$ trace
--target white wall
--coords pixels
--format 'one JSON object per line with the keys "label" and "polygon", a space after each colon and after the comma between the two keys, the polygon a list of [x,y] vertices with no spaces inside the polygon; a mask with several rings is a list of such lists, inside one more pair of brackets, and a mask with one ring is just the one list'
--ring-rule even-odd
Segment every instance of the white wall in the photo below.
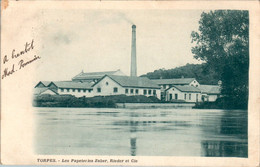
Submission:
{"label": "white wall", "polygon": [[[94,96],[103,96],[114,95],[118,95],[123,94],[131,96],[136,95],[145,95],[143,93],[144,90],[147,90],[147,94],[144,96],[153,96],[153,90],[156,90],[156,95],[160,100],[160,89],[149,89],[129,87],[130,88],[123,87],[121,86],[117,83],[108,77],[105,77],[98,83],[93,87],[93,92]],[[116,87],[118,88],[118,92],[114,92],[114,88]],[[98,88],[101,88],[101,92],[98,92]],[[151,90],[151,94],[150,95],[148,90]],[[126,89],[128,89],[128,93],[125,92]],[[131,89],[133,89],[133,93],[131,93]],[[136,92],[136,90],[138,90],[138,94]]]}
{"label": "white wall", "polygon": [[62,92],[62,88],[58,88],[58,94],[64,95],[67,94],[74,95],[76,97],[84,97],[82,96],[89,97],[93,97],[93,91],[92,89],[90,93],[89,90],[86,90],[86,92],[83,91],[83,89],[80,89],[80,92],[78,92],[78,89],[73,89],[75,90],[74,93],[72,88],[63,88],[63,90]]}
{"label": "white wall", "polygon": [[218,96],[219,95],[213,95],[203,94],[204,98],[204,101],[213,102],[215,102],[217,100]]}
{"label": "white wall", "polygon": [[199,87],[201,85],[195,80],[193,81],[189,84],[190,86]]}
{"label": "white wall", "polygon": [[52,91],[48,89],[47,90],[41,93],[42,94],[46,94],[55,95],[57,94]]}
{"label": "white wall", "polygon": [[207,99],[211,102],[213,102],[217,100],[218,96],[216,95],[208,95],[209,98]]}
{"label": "white wall", "polygon": [[[199,103],[201,100],[201,93],[197,92],[199,93],[186,92],[182,92],[177,89],[173,87],[174,88],[169,88],[171,89],[167,90],[166,95],[166,101],[170,101],[170,94],[172,94],[172,99],[175,99],[175,94],[179,95],[178,96],[178,99],[176,100],[183,100],[187,102],[197,102],[197,99]],[[186,95],[186,100],[185,97],[185,93]],[[191,96],[191,98],[188,97]],[[197,97],[198,95],[198,99]]]}

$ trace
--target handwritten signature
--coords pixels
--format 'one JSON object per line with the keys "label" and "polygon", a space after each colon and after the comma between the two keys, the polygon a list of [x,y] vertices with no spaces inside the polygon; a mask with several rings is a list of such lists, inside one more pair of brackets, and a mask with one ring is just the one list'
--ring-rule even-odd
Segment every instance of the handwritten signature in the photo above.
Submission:
{"label": "handwritten signature", "polygon": [[[33,50],[35,46],[34,45],[34,40],[32,39],[33,40],[29,43],[27,42],[26,41],[24,50],[22,50],[18,52],[14,49],[13,48],[12,53],[10,57],[11,58],[10,60],[6,54],[3,59],[3,63],[4,65],[11,64],[11,68],[9,67],[5,67],[3,71],[2,76],[1,78],[3,79],[13,74],[17,71],[24,68],[28,65],[34,62],[39,59],[40,59],[40,56],[34,55],[33,58],[29,58],[27,61],[28,57],[23,57],[26,58],[26,61],[23,59],[18,60],[18,63],[10,63],[12,59],[13,60],[20,58],[25,55],[32,56],[28,53]],[[17,65],[18,67],[18,68],[16,67]]]}

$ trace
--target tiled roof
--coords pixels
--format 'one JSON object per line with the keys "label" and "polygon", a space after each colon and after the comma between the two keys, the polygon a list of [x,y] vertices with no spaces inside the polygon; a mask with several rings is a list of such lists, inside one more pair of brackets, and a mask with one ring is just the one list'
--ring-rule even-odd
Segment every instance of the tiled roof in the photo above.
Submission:
{"label": "tiled roof", "polygon": [[88,80],[95,79],[99,79],[103,77],[105,75],[112,75],[121,70],[115,70],[117,71],[112,71],[98,72],[94,72],[86,73],[82,72],[71,79],[74,80],[82,80],[80,79],[85,80],[83,79],[87,80],[90,79]]}
{"label": "tiled roof", "polygon": [[[154,88],[159,89],[160,87],[155,83],[149,79],[145,77],[135,77],[125,76],[109,75],[104,76],[106,77],[106,76],[110,78],[116,82],[123,87],[131,87],[148,88]],[[96,85],[98,83],[97,81]]]}
{"label": "tiled roof", "polygon": [[39,95],[44,92],[48,90],[49,90],[57,94],[58,93],[46,87],[36,87],[38,88],[34,88],[33,92],[34,90],[34,95]]}
{"label": "tiled roof", "polygon": [[167,89],[168,90],[172,88],[173,87],[174,87],[182,92],[201,92],[201,90],[196,87],[187,85],[175,85]]}
{"label": "tiled roof", "polygon": [[51,82],[49,85],[49,87],[52,83],[53,84],[60,88],[72,88],[87,89],[92,89],[92,84],[87,82],[82,82],[66,81],[53,81],[55,82]]}
{"label": "tiled roof", "polygon": [[221,87],[218,85],[200,85],[199,89],[203,92],[201,93],[212,94],[220,94],[221,92]]}
{"label": "tiled roof", "polygon": [[193,80],[194,82],[195,78],[177,78],[175,79],[155,79],[151,80],[153,81],[159,85],[167,84],[167,85],[171,84],[175,85],[190,84]]}
{"label": "tiled roof", "polygon": [[41,81],[38,83],[37,84],[35,87],[35,88],[39,86],[38,85],[41,83],[46,87],[52,82],[49,81]]}
{"label": "tiled roof", "polygon": [[41,81],[46,87],[52,82],[50,81]]}

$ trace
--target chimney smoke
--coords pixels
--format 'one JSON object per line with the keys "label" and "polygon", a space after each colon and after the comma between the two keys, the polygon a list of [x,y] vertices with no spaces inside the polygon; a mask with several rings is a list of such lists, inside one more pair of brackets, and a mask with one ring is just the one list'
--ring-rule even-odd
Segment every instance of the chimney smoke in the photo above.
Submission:
{"label": "chimney smoke", "polygon": [[132,38],[131,53],[131,76],[135,76],[136,78],[137,74],[137,70],[136,57],[136,25],[132,25]]}

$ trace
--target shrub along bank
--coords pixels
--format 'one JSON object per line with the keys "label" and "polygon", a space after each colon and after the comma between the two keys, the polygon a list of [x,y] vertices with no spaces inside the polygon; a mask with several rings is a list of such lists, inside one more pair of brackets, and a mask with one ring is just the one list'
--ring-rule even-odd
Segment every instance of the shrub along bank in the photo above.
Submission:
{"label": "shrub along bank", "polygon": [[70,95],[56,95],[42,94],[44,95],[39,95],[34,97],[33,102],[33,106],[36,107],[88,107],[107,108],[111,108],[116,107],[116,103],[149,103],[159,102],[161,101],[157,98],[152,96],[151,97],[147,97],[142,95],[136,96],[117,95],[109,96],[98,96],[86,98],[87,97],[80,97],[78,98],[74,96]]}

